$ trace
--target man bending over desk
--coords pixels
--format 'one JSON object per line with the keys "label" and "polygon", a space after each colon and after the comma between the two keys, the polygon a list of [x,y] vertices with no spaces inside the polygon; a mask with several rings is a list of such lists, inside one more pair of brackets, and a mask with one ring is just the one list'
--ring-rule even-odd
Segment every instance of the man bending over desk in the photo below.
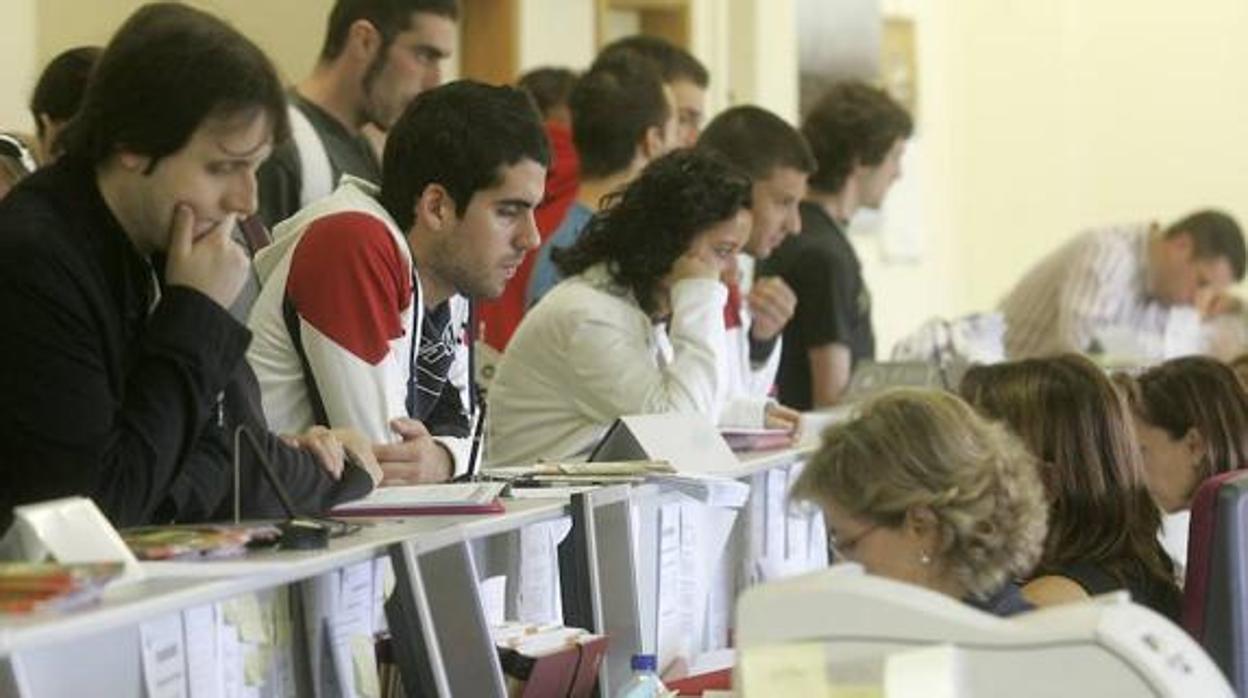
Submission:
{"label": "man bending over desk", "polygon": [[386,465],[387,483],[437,482],[466,471],[470,454],[467,326],[469,298],[497,298],[527,253],[540,244],[532,213],[542,196],[549,155],[544,131],[526,95],[514,88],[459,81],[425,92],[415,99],[389,133],[380,188],[348,177],[330,197],[312,204],[276,228],[274,244],[257,254],[256,263],[263,287],[249,320],[256,337],[247,354],[261,381],[266,417],[281,430],[300,430],[316,425],[357,425],[376,442],[404,438],[411,455],[404,467]]}
{"label": "man bending over desk", "polygon": [[[0,527],[7,527],[15,505],[71,495],[90,496],[116,526],[223,518],[232,504],[235,427],[248,426],[302,513],[317,512],[371,490],[370,476],[353,468],[342,475],[343,445],[381,477],[368,443],[359,433],[319,430],[285,441],[268,432],[260,412],[256,380],[242,358],[251,334],[227,312],[249,274],[246,253],[230,238],[236,220],[256,211],[255,170],[288,129],[281,87],[271,63],[254,44],[216,18],[183,5],[168,3],[143,6],[123,24],[99,60],[79,114],[62,135],[63,157],[26,179],[0,206],[0,434]],[[253,517],[284,515],[251,450],[240,459],[242,512]]]}

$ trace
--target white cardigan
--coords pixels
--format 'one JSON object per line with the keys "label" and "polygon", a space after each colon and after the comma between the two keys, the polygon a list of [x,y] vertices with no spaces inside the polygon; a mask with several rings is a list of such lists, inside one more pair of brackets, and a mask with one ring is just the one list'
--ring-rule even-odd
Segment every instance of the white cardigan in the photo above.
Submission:
{"label": "white cardigan", "polygon": [[671,288],[672,313],[668,329],[651,321],[629,291],[613,286],[604,266],[599,265],[561,283],[545,296],[525,317],[500,361],[489,395],[490,413],[487,447],[489,465],[528,464],[536,460],[582,458],[616,418],[624,415],[669,412],[697,412],[717,422],[726,405],[730,381],[725,376],[727,338],[722,314],[728,290],[716,279],[684,279]]}

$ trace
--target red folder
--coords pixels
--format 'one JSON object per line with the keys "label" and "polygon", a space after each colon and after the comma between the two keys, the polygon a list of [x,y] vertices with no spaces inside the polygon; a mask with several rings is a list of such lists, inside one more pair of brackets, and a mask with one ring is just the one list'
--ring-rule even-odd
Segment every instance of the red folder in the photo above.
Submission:
{"label": "red folder", "polygon": [[687,677],[677,680],[664,682],[668,689],[682,696],[699,696],[710,690],[726,691],[732,689],[732,668],[726,668],[706,673]]}

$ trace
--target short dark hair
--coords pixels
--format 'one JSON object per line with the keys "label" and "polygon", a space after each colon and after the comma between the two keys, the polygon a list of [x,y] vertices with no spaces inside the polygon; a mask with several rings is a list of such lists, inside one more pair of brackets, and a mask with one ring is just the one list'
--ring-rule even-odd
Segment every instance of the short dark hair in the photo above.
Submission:
{"label": "short dark hair", "polygon": [[595,60],[594,66],[615,60],[621,55],[629,54],[639,56],[651,61],[657,66],[664,82],[669,83],[685,80],[690,81],[705,90],[709,84],[709,74],[705,66],[689,52],[664,39],[654,36],[638,34],[617,40],[603,48]]}
{"label": "short dark hair", "polygon": [[571,93],[577,80],[577,74],[570,69],[557,67],[540,67],[527,72],[518,79],[517,86],[529,94],[533,99],[540,113],[545,117],[555,108],[568,105]]}
{"label": "short dark hair", "polygon": [[722,112],[709,123],[698,139],[698,147],[713,150],[756,180],[766,179],[777,168],[789,168],[808,174],[816,170],[817,163],[805,139],[798,130],[773,113],[756,106],[746,105],[731,108]]}
{"label": "short dark hair", "polygon": [[633,161],[638,144],[651,127],[662,128],[671,116],[672,108],[665,92],[661,76],[650,62],[634,56],[622,56],[617,60],[592,68],[577,81],[569,98],[572,121],[573,141],[580,159],[582,176],[601,177],[623,170]]}
{"label": "short dark hair", "polygon": [[345,48],[351,25],[361,19],[369,21],[382,37],[382,47],[388,47],[396,36],[409,28],[413,13],[427,13],[457,21],[459,14],[458,0],[337,0],[332,8],[327,24],[326,34],[320,56],[321,61],[331,61],[337,58]]}
{"label": "short dark hair", "polygon": [[839,192],[845,184],[855,165],[874,166],[881,164],[897,139],[909,138],[913,130],[912,119],[903,107],[882,90],[858,81],[848,81],[834,84],[816,103],[807,115],[801,129],[819,165],[808,181],[813,189],[828,192]]}
{"label": "short dark hair", "polygon": [[1193,241],[1194,255],[1197,259],[1214,259],[1220,257],[1227,258],[1237,282],[1244,279],[1246,262],[1245,243],[1241,229],[1235,219],[1226,213],[1216,210],[1201,210],[1190,214],[1166,228],[1165,237],[1169,238],[1185,233],[1189,235]]}
{"label": "short dark hair", "polygon": [[604,262],[615,284],[631,291],[643,310],[649,314],[655,310],[654,293],[660,280],[669,273],[674,262],[686,252],[694,239],[709,227],[730,218],[750,203],[750,182],[746,175],[716,154],[694,148],[676,150],[653,161],[627,187],[608,196],[599,212],[590,219],[582,235],[572,247],[552,250],[552,259],[566,278]]}
{"label": "short dark hair", "polygon": [[274,142],[284,141],[288,134],[286,103],[281,83],[268,57],[251,41],[217,17],[179,3],[156,3],[142,6],[129,17],[117,31],[96,64],[79,112],[72,118],[59,140],[67,156],[84,158],[98,164],[120,148],[151,157],[151,170],[158,160],[181,149],[205,119],[214,116],[230,116],[263,109],[274,129]]}
{"label": "short dark hair", "polygon": [[550,158],[546,134],[526,94],[511,86],[493,86],[468,80],[460,80],[423,92],[415,98],[389,132],[383,159],[382,185],[379,199],[401,230],[409,230],[414,218],[414,204],[430,184],[438,184],[445,188],[455,202],[457,213],[462,216],[475,192],[497,185],[501,176],[501,168],[529,159],[547,166]]}
{"label": "short dark hair", "polygon": [[99,46],[83,46],[66,50],[55,57],[45,68],[38,79],[30,100],[29,109],[35,121],[38,134],[42,137],[45,128],[40,116],[45,115],[58,122],[65,122],[77,113],[83,99],[91,72],[103,51]]}

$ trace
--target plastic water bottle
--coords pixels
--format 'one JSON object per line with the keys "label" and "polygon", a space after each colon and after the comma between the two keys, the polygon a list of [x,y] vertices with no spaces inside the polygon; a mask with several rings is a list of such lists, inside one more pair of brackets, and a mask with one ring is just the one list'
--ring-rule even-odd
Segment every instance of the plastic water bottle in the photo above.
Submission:
{"label": "plastic water bottle", "polygon": [[668,691],[657,674],[657,660],[654,654],[638,654],[632,656],[631,663],[633,674],[632,678],[615,694],[615,698],[661,698],[668,695]]}

